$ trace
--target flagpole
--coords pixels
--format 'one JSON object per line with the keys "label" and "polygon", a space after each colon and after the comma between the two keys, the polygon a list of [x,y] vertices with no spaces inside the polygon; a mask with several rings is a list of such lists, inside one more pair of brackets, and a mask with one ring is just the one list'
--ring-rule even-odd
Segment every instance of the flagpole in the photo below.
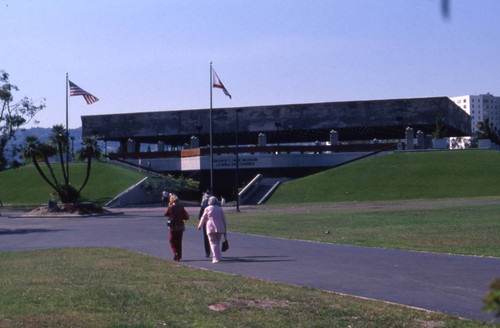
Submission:
{"label": "flagpole", "polygon": [[213,77],[213,73],[212,62],[210,62],[210,104],[209,121],[209,125],[210,129],[209,133],[210,139],[210,191],[213,196],[213,189],[213,137],[212,135],[213,133],[212,128],[213,130],[212,121],[212,98],[213,80],[212,82]]}
{"label": "flagpole", "polygon": [[236,208],[237,212],[240,212],[240,206],[238,189],[239,185],[239,145],[238,141],[239,123],[239,113],[242,109],[238,108],[236,110],[236,175],[235,179],[236,185]]}
{"label": "flagpole", "polygon": [[69,80],[68,76],[68,72],[66,72],[66,175],[67,179],[66,183],[69,184],[69,137],[68,118],[68,97],[69,99],[68,92],[68,80]]}

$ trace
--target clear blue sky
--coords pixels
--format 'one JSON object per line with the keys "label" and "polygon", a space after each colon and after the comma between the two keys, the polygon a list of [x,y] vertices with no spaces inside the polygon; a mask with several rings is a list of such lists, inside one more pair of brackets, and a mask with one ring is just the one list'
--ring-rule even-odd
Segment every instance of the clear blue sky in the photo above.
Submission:
{"label": "clear blue sky", "polygon": [[210,108],[209,61],[233,97],[231,101],[218,89],[214,89],[213,107],[225,107],[317,102],[464,95],[490,92],[500,97],[500,19],[500,0],[450,0],[450,18],[444,19],[441,12],[441,0],[229,0],[225,1],[185,0],[118,0],[0,0],[0,68],[8,72],[12,82],[21,88],[16,97],[28,96],[33,99],[46,98],[47,108],[36,117],[43,128],[65,123],[65,72],[69,73],[70,80],[99,98],[99,102],[87,105],[82,97],[70,97],[70,129],[81,126],[81,115]]}

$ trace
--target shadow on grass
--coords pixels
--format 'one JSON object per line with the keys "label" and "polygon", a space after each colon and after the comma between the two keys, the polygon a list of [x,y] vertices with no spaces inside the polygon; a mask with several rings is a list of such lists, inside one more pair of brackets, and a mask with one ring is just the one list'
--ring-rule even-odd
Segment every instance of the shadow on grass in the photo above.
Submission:
{"label": "shadow on grass", "polygon": [[89,199],[85,197],[83,197],[78,201],[83,202],[88,202],[93,203],[98,206],[105,206],[108,202],[112,200],[112,198],[110,197],[106,197],[94,199]]}

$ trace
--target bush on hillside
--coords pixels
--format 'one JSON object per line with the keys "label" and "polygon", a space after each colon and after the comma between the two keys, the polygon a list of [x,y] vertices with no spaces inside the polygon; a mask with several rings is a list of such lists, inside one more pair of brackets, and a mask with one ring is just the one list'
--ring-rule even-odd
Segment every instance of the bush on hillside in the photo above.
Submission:
{"label": "bush on hillside", "polygon": [[500,317],[500,277],[497,277],[490,285],[490,291],[484,299],[485,304],[486,304],[483,310],[488,312],[495,311],[496,311],[495,315],[496,317]]}
{"label": "bush on hillside", "polygon": [[161,191],[165,190],[171,193],[177,194],[180,197],[186,199],[190,199],[194,197],[198,197],[199,189],[199,182],[192,179],[181,177],[175,177],[171,175],[168,175],[161,178],[153,179],[145,184],[144,188],[148,190],[154,190]]}

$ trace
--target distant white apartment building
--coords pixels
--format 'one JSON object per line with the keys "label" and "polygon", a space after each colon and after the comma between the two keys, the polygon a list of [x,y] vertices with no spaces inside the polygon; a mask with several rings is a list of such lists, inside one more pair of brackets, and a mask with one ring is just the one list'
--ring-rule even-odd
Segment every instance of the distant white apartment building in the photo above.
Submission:
{"label": "distant white apartment building", "polygon": [[500,130],[500,97],[496,97],[489,93],[476,96],[472,95],[468,95],[449,98],[471,116],[471,130],[474,135],[477,130],[477,122],[484,122],[487,118],[492,129],[498,133]]}

